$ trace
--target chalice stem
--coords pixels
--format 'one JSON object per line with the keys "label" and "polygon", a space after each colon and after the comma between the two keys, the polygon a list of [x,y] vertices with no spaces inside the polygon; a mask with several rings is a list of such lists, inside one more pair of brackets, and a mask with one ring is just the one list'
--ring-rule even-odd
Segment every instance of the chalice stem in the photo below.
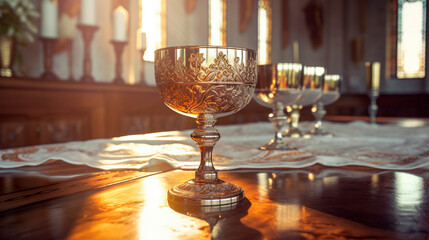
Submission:
{"label": "chalice stem", "polygon": [[197,182],[208,183],[216,183],[219,181],[217,172],[213,165],[212,156],[213,148],[216,143],[220,138],[219,132],[213,127],[216,121],[212,114],[200,114],[196,121],[198,125],[191,135],[191,137],[196,143],[200,150],[201,154],[201,160],[200,165],[198,169],[195,173],[195,178]]}
{"label": "chalice stem", "polygon": [[300,113],[299,106],[293,104],[291,114],[290,113],[291,120],[291,129],[298,129],[299,127],[299,123]]}
{"label": "chalice stem", "polygon": [[319,101],[315,106],[316,106],[316,111],[313,112],[313,116],[314,116],[316,120],[315,124],[315,128],[318,129],[322,129],[322,120],[323,118],[326,114],[326,109],[325,111],[323,103]]}
{"label": "chalice stem", "polygon": [[269,115],[269,119],[274,127],[275,131],[276,131],[275,135],[275,139],[274,139],[277,144],[283,144],[283,138],[282,133],[285,127],[287,118],[284,113],[282,104],[280,103],[276,103],[273,108],[273,113]]}

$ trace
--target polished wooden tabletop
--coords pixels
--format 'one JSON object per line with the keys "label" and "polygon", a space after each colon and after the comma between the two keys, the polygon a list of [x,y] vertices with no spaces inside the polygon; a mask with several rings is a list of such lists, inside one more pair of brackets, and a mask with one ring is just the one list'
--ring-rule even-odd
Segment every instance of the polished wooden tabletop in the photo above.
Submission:
{"label": "polished wooden tabletop", "polygon": [[160,168],[149,171],[98,171],[85,167],[64,165],[59,175],[57,166],[48,164],[38,168],[37,174],[29,167],[23,171],[0,171],[1,194],[0,199],[0,239],[211,239],[429,239],[429,173],[425,171],[402,172],[396,171],[378,171],[362,168],[330,168],[315,166],[304,169],[248,170],[224,171],[219,173],[221,178],[242,187],[245,191],[246,199],[236,206],[213,207],[201,209],[172,206],[167,203],[167,190],[174,185],[185,181],[193,177],[193,171],[173,170]]}

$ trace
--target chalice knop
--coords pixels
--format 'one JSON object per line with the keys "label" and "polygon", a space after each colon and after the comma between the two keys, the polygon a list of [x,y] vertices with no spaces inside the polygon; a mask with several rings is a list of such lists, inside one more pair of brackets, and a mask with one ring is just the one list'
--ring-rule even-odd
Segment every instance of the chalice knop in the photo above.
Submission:
{"label": "chalice knop", "polygon": [[156,83],[160,94],[165,104],[173,110],[186,116],[196,118],[197,128],[192,132],[191,137],[196,143],[201,153],[201,162],[195,173],[195,178],[173,187],[168,193],[168,203],[204,206],[209,206],[229,204],[236,204],[244,198],[244,192],[242,188],[218,178],[218,174],[213,165],[212,157],[213,147],[221,136],[214,127],[217,118],[229,115],[239,111],[249,103],[252,98],[255,89],[257,68],[256,59],[256,51],[242,48],[207,46],[191,46],[187,47],[171,47],[155,50],[155,73]]}

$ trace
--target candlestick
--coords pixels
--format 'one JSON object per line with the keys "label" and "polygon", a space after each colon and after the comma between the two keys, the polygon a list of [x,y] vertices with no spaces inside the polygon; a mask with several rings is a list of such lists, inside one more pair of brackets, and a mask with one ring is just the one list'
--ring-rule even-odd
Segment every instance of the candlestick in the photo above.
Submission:
{"label": "candlestick", "polygon": [[15,75],[13,69],[14,57],[15,59],[16,44],[13,38],[5,35],[0,35],[0,77],[12,77]]}
{"label": "candlestick", "polygon": [[370,123],[374,125],[376,124],[376,117],[378,110],[377,102],[376,102],[379,95],[380,70],[380,64],[379,62],[369,63],[371,62],[367,62],[365,63],[366,69],[366,82],[367,86],[368,94],[370,98],[370,104],[368,108],[368,110],[370,118]]}
{"label": "candlestick", "polygon": [[128,17],[128,13],[126,9],[121,6],[119,6],[114,10],[113,17],[113,40],[116,41],[123,41],[123,42],[127,41],[127,37]]}
{"label": "candlestick", "polygon": [[41,27],[41,31],[40,33],[41,37],[48,38],[57,38],[58,36],[58,5],[57,1],[46,0],[42,0],[42,8]]}
{"label": "candlestick", "polygon": [[98,29],[98,27],[96,26],[92,26],[79,24],[77,28],[81,30],[84,42],[84,52],[83,71],[83,75],[80,81],[85,82],[94,82],[94,79],[91,74],[92,74],[92,70],[91,51],[91,44],[94,34]]}
{"label": "candlestick", "polygon": [[370,100],[370,104],[368,108],[368,110],[370,118],[370,123],[374,125],[376,124],[376,117],[378,110],[377,102],[376,102],[379,95],[379,91],[377,90],[372,89],[369,93]]}
{"label": "candlestick", "polygon": [[114,83],[119,84],[124,84],[125,82],[122,76],[122,56],[123,50],[127,42],[121,41],[113,41],[115,40],[111,41],[111,42],[114,48],[116,60],[115,69],[115,77],[113,81]]}
{"label": "candlestick", "polygon": [[144,86],[148,86],[145,80],[144,65],[144,61],[143,57],[146,49],[141,49],[140,52],[141,57],[140,58],[141,62],[140,69],[140,85]]}
{"label": "candlestick", "polygon": [[51,80],[58,80],[58,77],[52,72],[53,66],[52,54],[54,45],[57,40],[58,39],[53,38],[49,38],[41,37],[42,42],[43,46],[44,62],[44,71],[41,76],[42,79]]}
{"label": "candlestick", "polygon": [[84,25],[95,26],[96,24],[96,1],[94,0],[82,0],[81,3],[81,13],[80,24]]}

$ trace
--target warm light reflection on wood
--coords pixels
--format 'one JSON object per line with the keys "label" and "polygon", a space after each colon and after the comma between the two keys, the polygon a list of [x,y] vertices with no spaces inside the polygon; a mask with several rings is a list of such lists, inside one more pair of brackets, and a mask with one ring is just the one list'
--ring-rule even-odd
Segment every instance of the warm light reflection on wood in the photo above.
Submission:
{"label": "warm light reflection on wood", "polygon": [[309,173],[308,175],[308,179],[311,181],[314,181],[314,174],[313,173]]}
{"label": "warm light reflection on wood", "polygon": [[[208,223],[202,220],[187,216],[176,212],[168,207],[166,194],[170,186],[169,181],[159,175],[155,175],[148,178],[142,179],[139,184],[124,184],[120,187],[98,192],[85,201],[85,203],[79,213],[80,217],[75,227],[70,233],[70,239],[90,239],[95,236],[99,239],[110,239],[114,236],[121,236],[126,239],[135,239],[136,235],[140,239],[209,239],[209,231]],[[103,222],[97,222],[102,218]]]}
{"label": "warm light reflection on wood", "polygon": [[[170,186],[164,181],[157,176],[156,176],[142,182],[141,194],[145,203],[140,212],[140,216],[138,220],[138,233],[139,239],[192,239],[195,237],[189,237],[201,234],[200,228],[204,228],[207,223],[201,220],[183,215],[173,211],[168,206],[166,194]],[[170,231],[165,231],[165,229],[170,229]]]}
{"label": "warm light reflection on wood", "polygon": [[413,175],[408,173],[399,172],[395,172],[395,186],[394,184],[396,195],[396,207],[400,210],[405,211],[414,209],[419,207],[420,204],[422,204],[423,194],[423,189],[424,187],[422,178]]}
{"label": "warm light reflection on wood", "polygon": [[282,204],[278,204],[276,214],[277,226],[277,230],[280,231],[284,231],[289,230],[298,229],[300,224],[301,218],[300,209],[300,205],[298,204],[291,204],[285,203],[287,204],[280,203]]}
{"label": "warm light reflection on wood", "polygon": [[329,176],[331,177],[325,177],[322,179],[324,186],[332,185],[336,185],[338,181],[338,177],[334,176]]}
{"label": "warm light reflection on wood", "polygon": [[[195,176],[193,171],[173,171],[146,176],[122,183],[55,198],[4,213],[0,220],[1,227],[8,230],[0,233],[7,234],[5,239],[25,238],[36,239],[198,239],[225,239],[239,237],[246,239],[424,239],[427,234],[427,173],[351,171],[331,168],[326,171],[312,172],[301,169],[267,172],[244,171],[232,172],[219,172],[220,178],[243,187],[247,200],[245,207],[232,210],[227,214],[206,212],[194,215],[188,212],[180,213],[175,211],[168,206],[166,198],[168,189]],[[118,170],[115,177],[120,177],[127,174]],[[99,181],[91,178],[91,184]]]}
{"label": "warm light reflection on wood", "polygon": [[259,198],[265,198],[267,195],[268,184],[268,180],[267,173],[258,173],[257,175],[257,179],[258,183],[257,187],[259,195]]}

